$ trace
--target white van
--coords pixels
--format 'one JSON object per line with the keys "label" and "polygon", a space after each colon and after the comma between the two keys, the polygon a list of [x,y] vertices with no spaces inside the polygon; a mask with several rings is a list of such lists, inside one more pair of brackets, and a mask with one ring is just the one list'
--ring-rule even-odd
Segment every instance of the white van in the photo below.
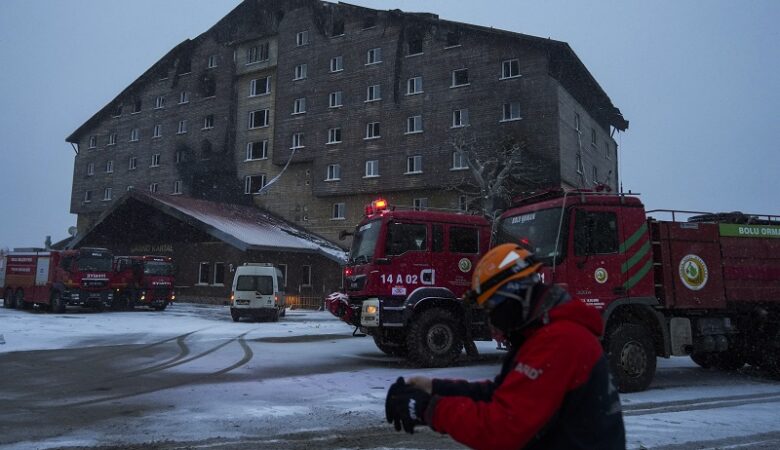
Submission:
{"label": "white van", "polygon": [[273,321],[278,321],[280,316],[285,316],[286,299],[283,290],[284,282],[281,270],[268,263],[247,263],[236,268],[231,292],[230,305],[231,316],[234,322],[238,322],[241,317],[249,317],[257,319],[269,319]]}

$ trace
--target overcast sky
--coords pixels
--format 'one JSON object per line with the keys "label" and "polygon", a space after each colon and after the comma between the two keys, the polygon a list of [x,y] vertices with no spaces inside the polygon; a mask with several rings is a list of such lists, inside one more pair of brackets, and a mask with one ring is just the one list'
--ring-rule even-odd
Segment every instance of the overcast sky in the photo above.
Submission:
{"label": "overcast sky", "polygon": [[[565,41],[570,45],[631,124],[627,132],[617,135],[622,188],[640,193],[648,209],[679,209],[705,211],[735,211],[780,215],[777,183],[780,165],[780,1],[665,0],[576,2],[553,0],[496,0],[481,3],[463,0],[353,0],[348,3],[376,8],[435,13],[444,19],[471,23]],[[42,246],[47,234],[55,241],[65,238],[77,218],[69,213],[74,151],[64,139],[180,41],[201,34],[231,10],[240,1],[192,0],[59,0],[1,0],[0,5],[0,215],[0,247]]]}

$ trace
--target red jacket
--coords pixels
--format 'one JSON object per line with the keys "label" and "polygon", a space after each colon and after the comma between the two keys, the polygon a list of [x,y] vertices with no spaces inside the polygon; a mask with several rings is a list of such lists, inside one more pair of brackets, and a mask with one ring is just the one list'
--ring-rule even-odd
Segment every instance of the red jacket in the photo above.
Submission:
{"label": "red jacket", "polygon": [[501,373],[494,382],[472,383],[450,380],[433,380],[433,399],[426,413],[431,427],[474,449],[565,448],[625,448],[625,436],[618,394],[610,379],[608,365],[598,338],[602,333],[603,323],[597,310],[573,299],[556,307],[549,312],[549,322],[528,331],[524,343],[507,355]]}

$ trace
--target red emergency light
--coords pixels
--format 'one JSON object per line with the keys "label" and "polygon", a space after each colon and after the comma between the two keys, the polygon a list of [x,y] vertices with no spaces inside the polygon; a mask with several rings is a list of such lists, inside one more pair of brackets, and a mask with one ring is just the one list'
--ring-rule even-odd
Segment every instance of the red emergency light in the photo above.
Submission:
{"label": "red emergency light", "polygon": [[368,216],[388,209],[388,204],[386,200],[382,198],[375,200],[370,204],[365,206],[365,215]]}

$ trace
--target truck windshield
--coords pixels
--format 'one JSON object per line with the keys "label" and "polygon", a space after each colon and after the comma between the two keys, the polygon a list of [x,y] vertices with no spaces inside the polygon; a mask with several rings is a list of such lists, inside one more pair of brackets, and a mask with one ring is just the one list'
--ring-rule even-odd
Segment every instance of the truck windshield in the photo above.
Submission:
{"label": "truck windshield", "polygon": [[522,213],[502,218],[498,224],[496,238],[496,245],[511,242],[516,242],[527,239],[536,257],[546,264],[552,263],[553,258],[560,256],[563,239],[559,239],[557,251],[555,247],[561,216],[560,207],[532,212]]}
{"label": "truck windshield", "polygon": [[359,226],[354,236],[350,252],[349,262],[357,264],[366,263],[370,262],[374,256],[381,226],[381,220],[375,220]]}
{"label": "truck windshield", "polygon": [[144,275],[163,276],[173,276],[173,269],[172,264],[167,262],[153,261],[145,261],[144,264]]}
{"label": "truck windshield", "polygon": [[273,295],[273,278],[270,276],[240,275],[237,280],[236,285],[236,291],[254,291],[262,295]]}
{"label": "truck windshield", "polygon": [[78,267],[80,271],[89,271],[108,272],[112,270],[113,257],[111,255],[97,256],[81,254],[78,259]]}

